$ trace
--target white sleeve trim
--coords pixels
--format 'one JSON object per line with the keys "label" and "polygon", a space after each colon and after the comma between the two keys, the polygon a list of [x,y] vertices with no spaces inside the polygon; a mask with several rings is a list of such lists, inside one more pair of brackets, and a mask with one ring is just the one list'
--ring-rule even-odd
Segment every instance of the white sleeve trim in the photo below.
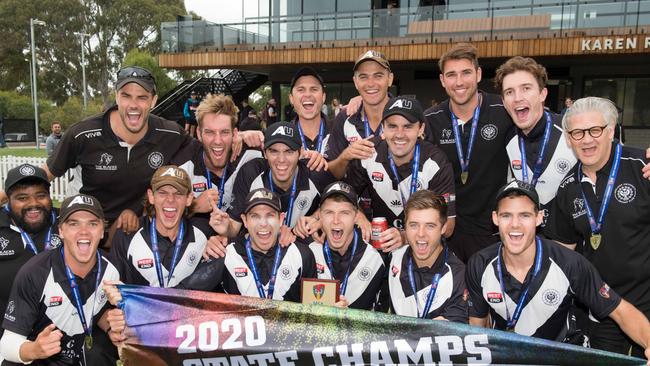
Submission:
{"label": "white sleeve trim", "polygon": [[28,362],[24,362],[20,357],[20,347],[25,343],[29,342],[26,337],[10,331],[5,330],[2,337],[0,341],[0,356],[8,361],[25,364],[31,364],[32,361]]}

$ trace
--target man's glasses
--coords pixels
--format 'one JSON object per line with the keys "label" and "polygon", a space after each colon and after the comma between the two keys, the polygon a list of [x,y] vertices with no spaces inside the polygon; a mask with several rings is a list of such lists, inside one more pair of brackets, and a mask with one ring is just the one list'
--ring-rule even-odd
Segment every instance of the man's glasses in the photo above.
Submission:
{"label": "man's glasses", "polygon": [[129,66],[131,67],[126,67],[119,70],[117,75],[117,79],[132,78],[140,78],[153,80],[154,78],[152,74],[147,70],[143,68],[135,66]]}
{"label": "man's glasses", "polygon": [[607,128],[607,125],[603,126],[596,126],[585,129],[574,129],[567,132],[573,140],[578,141],[584,138],[587,131],[592,138],[598,138],[602,135],[605,128]]}

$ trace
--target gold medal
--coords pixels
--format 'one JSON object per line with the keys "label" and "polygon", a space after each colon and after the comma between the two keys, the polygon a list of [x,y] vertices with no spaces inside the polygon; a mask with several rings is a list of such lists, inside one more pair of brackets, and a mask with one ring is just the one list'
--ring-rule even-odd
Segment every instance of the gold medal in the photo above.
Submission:
{"label": "gold medal", "polygon": [[597,250],[601,244],[602,236],[599,232],[598,234],[592,234],[591,238],[590,236],[590,241],[591,247],[595,250]]}
{"label": "gold medal", "polygon": [[463,171],[462,173],[461,171],[461,180],[462,184],[466,184],[468,177],[468,173],[467,171]]}
{"label": "gold medal", "polygon": [[93,339],[91,335],[86,335],[84,341],[85,346],[87,350],[88,350],[92,349],[93,345]]}

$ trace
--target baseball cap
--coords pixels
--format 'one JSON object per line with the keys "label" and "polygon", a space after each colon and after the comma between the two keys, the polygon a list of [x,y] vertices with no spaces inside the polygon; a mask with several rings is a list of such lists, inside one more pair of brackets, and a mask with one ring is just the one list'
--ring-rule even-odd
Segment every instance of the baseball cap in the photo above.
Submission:
{"label": "baseball cap", "polygon": [[389,62],[383,53],[373,50],[368,50],[357,59],[355,63],[353,69],[353,73],[358,68],[361,63],[368,61],[372,61],[376,62],[381,66],[390,72],[390,66]]}
{"label": "baseball cap", "polygon": [[280,122],[272,124],[266,131],[264,138],[264,150],[276,143],[282,143],[288,146],[292,150],[299,150],[302,145],[301,139],[298,132],[296,124],[289,122]]}
{"label": "baseball cap", "polygon": [[9,191],[13,186],[20,182],[27,180],[34,181],[36,182],[41,181],[49,187],[50,183],[48,179],[45,171],[39,167],[34,166],[26,163],[10,169],[7,173],[7,176],[4,183],[5,191]]}
{"label": "baseball cap", "polygon": [[141,67],[135,66],[130,66],[122,68],[118,71],[116,85],[116,90],[120,90],[125,85],[132,82],[136,83],[152,94],[156,94],[156,90],[155,79],[149,70]]}
{"label": "baseball cap", "polygon": [[517,192],[522,194],[528,197],[532,200],[536,207],[539,207],[539,197],[536,191],[534,186],[526,182],[514,179],[499,189],[496,198],[496,205],[498,206],[499,201],[512,192]]}
{"label": "baseball cap", "polygon": [[423,110],[421,105],[415,98],[404,96],[398,96],[390,99],[383,110],[382,121],[392,115],[400,115],[407,119],[410,123],[424,122]]}
{"label": "baseball cap", "polygon": [[91,213],[100,219],[104,221],[104,215],[102,207],[99,201],[93,196],[81,194],[76,194],[78,195],[71,196],[65,199],[62,203],[60,208],[58,221],[61,223],[66,221],[69,216],[78,211],[86,211]]}
{"label": "baseball cap", "polygon": [[325,88],[325,85],[322,77],[318,74],[316,70],[310,67],[302,67],[296,72],[292,78],[290,86],[290,89],[294,89],[293,88],[300,77],[307,76],[312,76],[316,78],[319,82],[322,87]]}
{"label": "baseball cap", "polygon": [[347,200],[355,206],[358,206],[358,197],[354,189],[348,184],[341,181],[337,181],[330,184],[325,188],[324,192],[321,196],[321,204],[328,198],[334,195],[340,195],[344,196]]}
{"label": "baseball cap", "polygon": [[155,191],[166,185],[171,185],[183,194],[187,194],[191,188],[191,182],[189,176],[185,170],[174,165],[166,165],[168,166],[163,166],[157,169],[152,178],[151,185],[152,190]]}
{"label": "baseball cap", "polygon": [[269,206],[279,212],[281,211],[281,204],[280,197],[275,193],[265,188],[259,188],[252,191],[246,196],[244,213],[247,213],[254,207],[261,204]]}

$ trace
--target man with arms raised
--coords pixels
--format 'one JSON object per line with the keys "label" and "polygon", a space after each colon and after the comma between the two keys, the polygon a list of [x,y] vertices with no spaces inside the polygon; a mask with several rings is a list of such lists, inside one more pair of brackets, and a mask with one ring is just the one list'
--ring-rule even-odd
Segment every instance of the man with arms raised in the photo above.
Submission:
{"label": "man with arms raised", "polygon": [[[559,341],[572,335],[566,325],[570,324],[569,313],[574,297],[587,305],[592,315],[600,319],[611,318],[624,330],[627,335],[645,349],[646,358],[650,355],[650,324],[645,316],[631,304],[609,288],[592,265],[581,255],[552,241],[536,236],[536,230],[543,218],[539,206],[539,198],[533,186],[527,183],[515,180],[502,187],[498,194],[493,219],[498,228],[502,241],[478,252],[467,263],[466,281],[471,297],[470,324],[480,326],[512,331],[524,335]],[[488,324],[489,317],[493,323]]]}
{"label": "man with arms raised", "polygon": [[92,328],[96,325],[106,332],[109,328],[106,314],[108,303],[100,285],[102,280],[119,280],[117,269],[97,250],[100,239],[104,234],[104,215],[99,202],[91,196],[77,195],[63,200],[59,218],[59,235],[64,242],[61,248],[43,252],[29,260],[21,269],[14,283],[4,318],[3,327],[5,331],[0,342],[0,354],[4,359],[2,366],[33,362],[38,365],[87,365],[86,354],[93,346]]}
{"label": "man with arms raised", "polygon": [[[619,113],[612,102],[604,98],[588,97],[576,101],[563,116],[563,125],[567,140],[579,161],[560,184],[555,201],[551,207],[545,233],[556,241],[574,246],[593,264],[611,288],[643,312],[646,317],[650,316],[650,227],[650,182],[642,176],[642,167],[649,165],[643,150],[622,146],[614,137],[614,130]],[[593,325],[590,334],[592,347],[639,356],[643,355],[643,347],[648,356],[647,345],[633,338],[642,348],[629,342],[623,333],[629,334],[621,324],[606,319]],[[601,292],[607,294],[610,287],[602,287]]]}
{"label": "man with arms raised", "polygon": [[391,307],[395,314],[399,315],[430,319],[439,319],[467,323],[467,296],[464,278],[465,267],[461,261],[450,251],[443,238],[447,222],[447,204],[445,198],[428,190],[422,190],[414,193],[407,202],[405,208],[405,231],[408,245],[400,248],[391,253],[390,267],[388,277]]}

